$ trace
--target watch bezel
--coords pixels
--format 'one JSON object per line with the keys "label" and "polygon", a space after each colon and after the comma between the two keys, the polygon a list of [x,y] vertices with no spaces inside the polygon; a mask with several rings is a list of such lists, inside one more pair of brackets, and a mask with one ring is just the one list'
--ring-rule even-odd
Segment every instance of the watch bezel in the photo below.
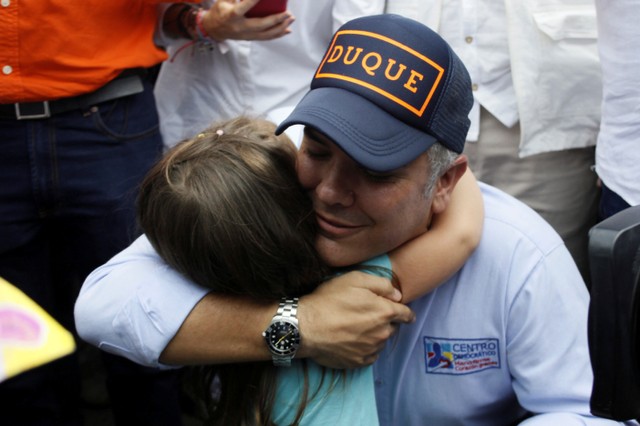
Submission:
{"label": "watch bezel", "polygon": [[[278,356],[294,356],[300,345],[300,334],[297,322],[297,320],[283,317],[277,317],[272,320],[267,329],[263,332],[263,336],[271,353]],[[292,335],[287,337],[286,341],[290,342],[290,346],[285,349],[280,349],[271,342],[271,335],[279,325],[286,325],[292,331]]]}

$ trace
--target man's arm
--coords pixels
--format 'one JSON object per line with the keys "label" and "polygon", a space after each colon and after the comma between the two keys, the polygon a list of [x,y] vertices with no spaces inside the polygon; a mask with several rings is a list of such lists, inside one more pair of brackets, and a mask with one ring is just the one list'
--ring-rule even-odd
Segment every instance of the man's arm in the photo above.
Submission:
{"label": "man's arm", "polygon": [[157,367],[159,355],[178,330],[181,324],[196,304],[207,294],[208,290],[187,280],[163,262],[143,235],[130,246],[91,273],[85,280],[75,305],[75,319],[77,332],[81,338],[105,351],[128,358],[140,364]]}
{"label": "man's arm", "polygon": [[[277,303],[265,303],[239,297],[215,295],[187,280],[164,264],[144,236],[130,247],[93,272],[86,280],[76,304],[76,323],[80,337],[104,350],[124,356],[143,365],[159,366],[271,359],[261,335],[276,311]],[[334,279],[324,284],[313,293],[301,299],[298,313],[302,338],[299,357],[312,357],[321,364],[333,367],[352,367],[372,363],[386,340],[394,331],[396,323],[412,321],[414,315],[407,307],[388,299],[400,300],[400,295],[386,279],[354,271]]]}
{"label": "man's arm", "polygon": [[209,293],[196,305],[186,318],[175,335],[168,343],[160,355],[160,362],[167,364],[185,365],[270,360],[271,356],[261,335],[277,308],[279,302],[263,302],[246,298]]}
{"label": "man's arm", "polygon": [[[414,316],[406,306],[388,300],[389,297],[399,300],[400,294],[390,285],[388,280],[358,272],[343,275],[325,283],[312,294],[302,298],[297,312],[303,341],[297,357],[310,357],[320,364],[336,368],[355,367],[371,364],[386,341],[395,331],[395,323],[411,321]],[[161,363],[178,365],[270,360],[271,356],[261,335],[275,313],[279,303],[209,293],[196,305],[160,356]]]}

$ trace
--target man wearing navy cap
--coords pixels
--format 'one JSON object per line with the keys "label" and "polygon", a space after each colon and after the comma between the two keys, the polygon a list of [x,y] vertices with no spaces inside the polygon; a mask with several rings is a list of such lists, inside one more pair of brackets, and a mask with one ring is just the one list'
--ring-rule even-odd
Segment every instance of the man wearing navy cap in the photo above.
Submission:
{"label": "man wearing navy cap", "polygon": [[[610,421],[589,416],[589,403],[592,379],[586,336],[588,294],[579,273],[560,237],[533,210],[498,190],[482,184],[486,220],[481,243],[460,271],[430,294],[409,303],[415,317],[401,305],[374,295],[367,287],[385,295],[393,292],[379,281],[352,283],[353,274],[337,278],[300,300],[297,310],[302,341],[297,357],[308,356],[327,366],[356,366],[375,362],[376,401],[381,425],[507,425],[520,423],[553,425],[606,424]],[[419,23],[391,14],[356,19],[344,25],[336,34],[312,81],[311,90],[277,130],[299,123],[306,127],[298,158],[298,176],[312,198],[320,229],[317,246],[324,259],[333,266],[351,265],[386,252],[427,231],[430,216],[446,209],[451,192],[468,165],[461,154],[469,124],[467,117],[472,101],[470,78],[458,58],[438,35]],[[77,305],[76,318],[81,336],[95,344],[145,364],[194,363],[270,359],[259,334],[277,308],[239,299],[217,298],[167,268],[144,238],[88,277]],[[295,317],[296,307],[286,300],[282,302],[278,313]],[[399,327],[396,334],[378,354],[382,342],[395,328],[394,323],[414,321]]]}

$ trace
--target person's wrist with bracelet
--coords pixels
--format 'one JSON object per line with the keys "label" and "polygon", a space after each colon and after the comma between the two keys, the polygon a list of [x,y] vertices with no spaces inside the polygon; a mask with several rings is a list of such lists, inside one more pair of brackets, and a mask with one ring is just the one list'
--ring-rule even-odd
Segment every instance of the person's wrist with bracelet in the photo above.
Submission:
{"label": "person's wrist with bracelet", "polygon": [[206,15],[210,12],[197,5],[193,4],[179,3],[170,6],[165,12],[163,20],[163,30],[169,37],[176,38],[185,38],[197,41],[208,40],[223,41],[218,39],[211,37],[205,28],[203,21]]}

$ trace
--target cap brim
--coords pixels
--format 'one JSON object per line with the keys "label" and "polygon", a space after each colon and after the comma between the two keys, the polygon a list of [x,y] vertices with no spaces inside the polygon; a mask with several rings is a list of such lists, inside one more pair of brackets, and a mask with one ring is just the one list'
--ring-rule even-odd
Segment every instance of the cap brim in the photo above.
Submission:
{"label": "cap brim", "polygon": [[437,141],[434,137],[399,120],[362,97],[345,90],[337,88],[324,87],[314,89],[307,93],[293,111],[278,127],[276,132],[280,134],[290,126],[300,124],[311,127],[323,134],[342,148],[348,155],[365,168],[379,172],[386,172],[403,167],[414,160]]}

